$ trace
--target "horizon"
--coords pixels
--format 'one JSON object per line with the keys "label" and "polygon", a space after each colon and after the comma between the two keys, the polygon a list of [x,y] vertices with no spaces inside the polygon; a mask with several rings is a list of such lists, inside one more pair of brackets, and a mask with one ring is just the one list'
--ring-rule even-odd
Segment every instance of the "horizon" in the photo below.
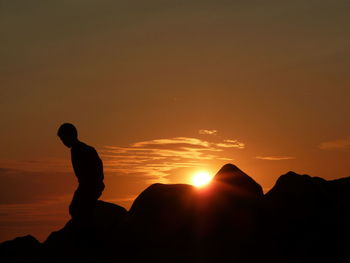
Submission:
{"label": "horizon", "polygon": [[253,2],[217,0],[157,1],[77,1],[51,2],[41,1],[5,0],[1,2],[0,29],[4,39],[0,53],[1,82],[0,181],[0,242],[30,233],[42,241],[53,231],[62,227],[69,218],[68,207],[77,184],[70,161],[70,153],[57,136],[57,129],[62,123],[70,122],[76,125],[80,140],[96,148],[103,161],[106,187],[101,199],[129,208],[136,196],[152,183],[191,183],[197,172],[206,172],[213,176],[225,163],[233,163],[263,187],[265,193],[272,188],[279,176],[290,171],[331,180],[350,176],[350,109],[349,105],[350,19],[348,12],[350,4],[345,1],[275,1]]}

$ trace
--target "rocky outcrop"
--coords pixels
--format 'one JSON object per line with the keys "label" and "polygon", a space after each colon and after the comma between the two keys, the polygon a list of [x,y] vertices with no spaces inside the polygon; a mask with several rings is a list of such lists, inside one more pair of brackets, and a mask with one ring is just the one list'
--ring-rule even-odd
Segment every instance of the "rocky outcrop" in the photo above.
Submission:
{"label": "rocky outcrop", "polygon": [[94,212],[93,225],[88,229],[80,229],[73,225],[71,220],[61,229],[50,234],[43,245],[45,252],[43,255],[45,261],[52,262],[64,262],[67,258],[71,261],[81,262],[86,261],[91,262],[99,262],[107,259],[106,251],[113,249],[115,245],[119,245],[121,243],[120,226],[123,222],[127,214],[126,209],[114,204],[102,201],[98,201]]}
{"label": "rocky outcrop", "polygon": [[214,178],[214,182],[217,183],[222,184],[222,186],[230,189],[226,192],[230,192],[232,195],[239,196],[249,198],[262,198],[264,194],[261,186],[257,182],[242,171],[236,166],[232,164],[226,164],[217,173]]}
{"label": "rocky outcrop", "polygon": [[264,233],[269,244],[276,249],[273,250],[265,249],[270,252],[269,257],[274,258],[276,262],[293,262],[297,261],[308,262],[347,262],[350,258],[348,255],[346,246],[350,244],[349,239],[350,229],[347,222],[350,220],[350,178],[345,178],[336,180],[328,181],[321,178],[302,175],[293,172],[290,172],[280,177],[273,188],[265,195],[264,202],[265,215],[263,219],[265,228]]}
{"label": "rocky outcrop", "polygon": [[2,262],[185,262],[315,262],[350,262],[348,250],[350,243],[350,177],[328,181],[321,178],[289,172],[278,179],[275,186],[264,195],[261,186],[233,164],[226,164],[217,173],[209,186],[199,189],[189,185],[181,184],[170,185],[162,184],[153,184],[142,192],[135,200],[129,212],[119,206],[101,201],[97,204],[92,227],[81,232],[69,221],[62,229],[52,233],[43,244],[29,236],[2,243],[0,249]]}
{"label": "rocky outcrop", "polygon": [[[202,262],[220,261],[221,255],[226,259],[233,252],[236,259],[242,256],[249,257],[243,250],[241,244],[247,245],[256,238],[259,206],[263,197],[262,187],[237,167],[231,164],[227,164],[216,174],[211,185],[203,189],[198,189],[188,185],[172,185],[156,184],[152,185],[139,195],[132,206],[128,214],[126,228],[130,232],[125,236],[132,237],[129,247],[136,248],[139,252],[146,248],[141,259],[137,253],[134,261],[144,260],[146,255],[150,255],[148,260],[160,262],[168,255],[172,255],[174,262],[183,262],[186,258],[190,261],[201,259]],[[144,244],[154,244],[150,247]]]}
{"label": "rocky outcrop", "polygon": [[0,260],[3,262],[21,262],[25,263],[30,262],[38,262],[42,254],[42,245],[37,239],[30,235],[26,235],[28,236],[18,237],[12,240],[6,241],[0,244]]}

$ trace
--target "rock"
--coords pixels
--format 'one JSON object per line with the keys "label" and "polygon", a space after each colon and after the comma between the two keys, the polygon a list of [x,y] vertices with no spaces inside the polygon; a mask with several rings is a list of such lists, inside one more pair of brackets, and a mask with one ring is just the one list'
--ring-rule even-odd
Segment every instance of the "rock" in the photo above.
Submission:
{"label": "rock", "polygon": [[[191,235],[193,208],[195,202],[194,187],[189,185],[181,184],[168,185],[164,184],[153,184],[141,193],[135,200],[128,214],[126,228],[126,237],[128,241],[128,249],[133,250],[128,253],[133,256],[132,261],[137,262],[142,261],[161,262],[171,254],[173,259],[164,262],[179,262],[185,258],[191,242]],[[138,253],[132,253],[135,249]]]}
{"label": "rock", "polygon": [[232,195],[243,197],[252,198],[262,198],[264,194],[261,186],[253,179],[246,174],[233,164],[226,164],[217,173],[214,178],[214,182],[220,185],[221,184],[223,188],[231,188],[227,190],[223,189],[226,192],[230,191]]}
{"label": "rock", "polygon": [[[152,185],[140,194],[134,202],[128,214],[127,221],[128,235],[132,236],[130,246],[146,252],[151,256],[147,260],[157,261],[166,255],[174,255],[174,262],[183,261],[185,257],[189,261],[195,258],[219,259],[218,251],[232,251],[233,242],[243,241],[243,243],[252,238],[256,231],[258,215],[258,208],[263,197],[262,187],[251,178],[232,164],[227,164],[218,172],[209,186],[201,190],[189,185],[177,184],[173,185],[157,184]],[[235,257],[238,258],[238,251],[236,251]],[[142,260],[138,258],[134,261]]]}
{"label": "rock", "polygon": [[22,263],[31,262],[40,262],[42,245],[37,239],[30,235],[26,235],[28,236],[18,237],[10,241],[6,241],[0,244],[0,261],[5,263],[8,262],[24,262]]}
{"label": "rock", "polygon": [[94,215],[93,226],[88,229],[77,229],[73,224],[71,220],[61,229],[51,233],[43,244],[48,258],[52,261],[57,262],[61,262],[67,258],[78,260],[89,259],[90,261],[92,257],[96,257],[96,251],[97,253],[97,257],[96,261],[101,261],[101,255],[106,253],[98,253],[97,251],[106,249],[111,246],[118,245],[120,241],[120,225],[123,221],[127,213],[127,209],[114,204],[102,201],[98,201],[96,207]]}
{"label": "rock", "polygon": [[194,204],[194,187],[189,185],[181,184],[168,185],[164,184],[153,184],[141,193],[135,200],[129,212],[128,217],[129,222],[147,229],[154,234],[155,231],[167,234],[171,232],[177,232],[181,226],[192,212]]}
{"label": "rock", "polygon": [[233,164],[225,164],[218,172],[215,176],[210,187],[203,193],[199,195],[200,199],[197,213],[201,219],[200,234],[204,236],[204,246],[210,248],[206,250],[206,256],[211,262],[218,261],[256,261],[255,256],[260,253],[256,249],[256,243],[259,239],[258,234],[259,222],[261,215],[261,207],[264,196],[262,188],[258,183]]}
{"label": "rock", "polygon": [[348,223],[350,219],[349,211],[350,203],[350,183],[349,178],[330,181],[325,180],[321,178],[298,174],[294,172],[290,172],[280,177],[273,188],[265,195],[265,236],[268,237],[265,241],[267,252],[271,246],[275,248],[267,257],[275,256],[275,262],[293,262],[297,261],[302,262],[335,261],[335,255],[341,256],[338,262],[346,262],[350,259],[347,255],[343,244],[348,243],[349,230]]}
{"label": "rock", "polygon": [[135,200],[129,212],[119,206],[101,201],[96,205],[93,227],[81,233],[70,221],[60,230],[52,233],[42,245],[35,238],[28,236],[5,242],[0,245],[0,255],[2,262],[113,262],[198,262],[202,263],[221,262],[298,262],[304,263],[313,262],[350,262],[348,251],[350,243],[350,177],[328,181],[321,178],[289,172],[278,179],[274,187],[264,196],[261,186],[233,164],[226,164],[216,174],[210,185],[200,189],[184,184],[153,184],[142,192]]}

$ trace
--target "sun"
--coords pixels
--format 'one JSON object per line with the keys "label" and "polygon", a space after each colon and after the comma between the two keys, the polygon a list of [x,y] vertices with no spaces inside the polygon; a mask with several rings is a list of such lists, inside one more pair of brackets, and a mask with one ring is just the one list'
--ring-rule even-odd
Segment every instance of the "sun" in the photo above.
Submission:
{"label": "sun", "polygon": [[203,187],[210,183],[211,179],[212,181],[212,176],[206,171],[198,171],[200,172],[195,173],[192,178],[192,184],[197,187]]}

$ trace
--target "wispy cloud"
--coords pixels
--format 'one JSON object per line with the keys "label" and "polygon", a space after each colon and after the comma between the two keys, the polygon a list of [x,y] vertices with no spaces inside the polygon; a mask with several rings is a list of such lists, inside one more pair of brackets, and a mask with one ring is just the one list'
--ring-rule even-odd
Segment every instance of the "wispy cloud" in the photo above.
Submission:
{"label": "wispy cloud", "polygon": [[195,138],[181,137],[175,137],[177,138],[167,139],[158,139],[147,141],[139,142],[132,144],[132,147],[139,148],[159,148],[160,146],[165,148],[169,147],[172,148],[176,148],[176,146],[181,147],[195,147],[193,148],[200,147],[207,147],[211,144],[209,142],[200,140],[200,139]]}
{"label": "wispy cloud", "polygon": [[320,148],[318,149],[324,150],[341,149],[345,149],[350,148],[350,136],[349,138],[343,139],[341,139],[330,141],[320,143],[318,147]]}
{"label": "wispy cloud", "polygon": [[200,133],[198,134],[205,135],[215,135],[219,132],[216,130],[212,130],[202,129],[198,131]]}
{"label": "wispy cloud", "polygon": [[166,139],[157,139],[139,142],[134,143],[127,147],[110,146],[106,146],[101,150],[102,156],[105,161],[105,170],[116,175],[127,174],[143,174],[146,180],[150,182],[167,182],[167,177],[174,170],[182,168],[194,168],[206,165],[210,161],[214,159],[227,160],[232,160],[229,156],[225,156],[225,148],[231,148],[244,149],[244,144],[236,140],[226,140],[220,143],[216,143],[203,140],[197,138],[183,137],[177,137]]}
{"label": "wispy cloud", "polygon": [[[229,155],[228,150],[233,149],[245,149],[245,144],[237,140],[229,139],[215,142],[191,137],[176,137],[174,138],[164,138],[135,142],[126,147],[118,146],[106,146],[98,150],[104,163],[104,168],[106,175],[110,175],[122,177],[133,174],[139,178],[143,178],[147,183],[158,182],[168,182],[167,177],[174,170],[182,168],[194,168],[206,166],[213,160],[232,161],[231,152]],[[25,181],[32,180],[31,184],[35,184],[49,175],[51,179],[60,180],[61,174],[72,174],[72,168],[68,156],[64,159],[51,158],[31,160],[0,160],[0,179],[6,181],[11,181],[15,184],[19,181]]]}
{"label": "wispy cloud", "polygon": [[254,158],[262,160],[274,161],[289,160],[297,159],[295,158],[297,157],[290,156],[257,156]]}
{"label": "wispy cloud", "polygon": [[245,144],[241,142],[240,142],[237,140],[224,140],[224,142],[222,143],[217,143],[216,146],[226,148],[234,148],[243,149],[245,148]]}
{"label": "wispy cloud", "polygon": [[[75,181],[74,176],[69,173],[71,172],[60,171],[53,169],[49,172],[45,171],[36,171],[26,170],[26,167],[21,167],[19,166],[14,169],[10,168],[2,168],[0,174],[0,205],[9,204],[26,204],[33,203],[44,200],[53,200],[62,195],[68,195],[74,191],[74,185]],[[16,163],[20,166],[20,161]],[[32,169],[35,167],[29,167]]]}
{"label": "wispy cloud", "polygon": [[0,169],[4,169],[8,171],[14,171],[33,172],[37,173],[44,172],[66,172],[71,170],[69,159],[49,158],[33,159],[27,158],[29,159],[23,160],[0,159]]}

